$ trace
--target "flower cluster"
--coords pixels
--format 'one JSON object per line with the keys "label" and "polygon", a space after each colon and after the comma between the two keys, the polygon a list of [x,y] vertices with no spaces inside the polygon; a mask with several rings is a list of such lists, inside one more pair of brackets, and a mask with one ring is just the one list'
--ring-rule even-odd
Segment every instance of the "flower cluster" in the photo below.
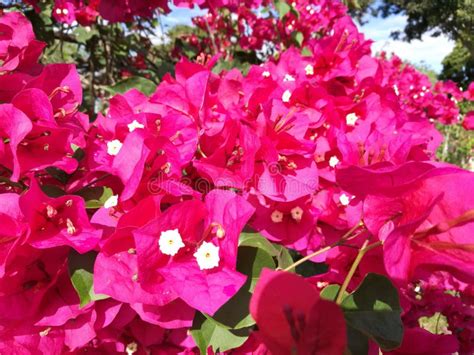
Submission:
{"label": "flower cluster", "polygon": [[[342,3],[322,0],[316,2],[303,0],[298,0],[281,6],[282,2],[276,2],[274,12],[270,11],[263,14],[254,8],[242,5],[230,14],[227,10],[219,11],[212,11],[203,16],[193,17],[193,23],[207,35],[201,38],[194,34],[184,35],[183,39],[199,53],[205,52],[218,53],[233,58],[236,47],[248,51],[259,51],[264,58],[279,53],[292,46],[311,48],[320,39],[332,35],[340,23],[352,22]],[[434,86],[429,77],[410,65],[402,62],[395,54],[390,57],[382,51],[379,58],[379,63],[383,68],[383,84],[392,87],[400,99],[403,110],[409,115],[430,119],[443,124],[455,124],[461,119],[458,104],[464,100],[472,101],[471,89],[464,93],[453,81],[437,82]],[[468,119],[463,127],[469,129]],[[180,48],[175,48],[176,53],[181,54]]]}
{"label": "flower cluster", "polygon": [[[156,10],[165,13],[169,12],[168,1],[164,0],[59,0],[54,0],[54,4],[52,12],[53,18],[60,23],[71,24],[76,21],[81,25],[88,26],[96,22],[99,15],[110,22],[131,22],[134,17],[152,18]],[[202,8],[208,8],[211,12],[221,8],[226,8],[230,10],[234,10],[238,7],[235,1],[223,0],[173,0],[174,5],[181,7],[192,7],[196,5]],[[262,1],[248,0],[244,2],[240,2],[240,5],[252,8],[258,8],[262,3]],[[41,2],[37,0],[22,0],[27,4],[32,6],[37,12],[41,12]]]}
{"label": "flower cluster", "polygon": [[[279,60],[251,66],[246,76],[236,69],[215,74],[212,70],[218,56],[200,64],[183,59],[176,65],[174,77],[167,74],[150,97],[135,89],[109,99],[107,110],[92,122],[79,109],[82,102],[81,82],[73,64],[39,64],[43,44],[36,40],[30,24],[22,14],[11,12],[0,17],[3,36],[0,42],[0,200],[0,352],[56,354],[92,351],[99,353],[193,353],[210,345],[202,340],[215,330],[214,342],[231,336],[240,340],[231,346],[211,344],[214,352],[235,349],[235,353],[343,353],[355,332],[365,338],[367,351],[403,354],[416,348],[428,353],[471,353],[474,349],[473,280],[474,195],[468,193],[474,186],[474,174],[435,160],[435,152],[442,138],[431,119],[449,123],[456,119],[459,111],[448,97],[472,100],[472,89],[465,95],[447,82],[432,88],[424,76],[392,59],[371,57],[370,46],[348,16],[319,15],[331,30],[307,41],[305,56],[293,47],[281,53]],[[295,275],[292,260],[279,271],[264,269],[259,277],[246,271],[241,234],[250,228],[260,247],[272,253],[263,264],[269,268],[290,253],[325,265],[324,271],[307,278]],[[245,304],[252,318],[233,333],[215,319],[251,282]],[[156,2],[124,1],[125,7],[115,8],[117,22],[141,11],[130,7],[146,3],[145,15]],[[364,307],[392,307],[370,320],[354,321],[358,310]],[[437,314],[445,320],[444,329],[429,332],[419,320]],[[382,285],[379,303],[367,301],[372,284]],[[301,24],[289,22],[305,35],[309,19]],[[210,327],[199,333],[199,319]],[[388,335],[384,327],[399,319]],[[330,14],[340,14],[341,6],[336,4]],[[75,7],[60,16],[80,11]]]}

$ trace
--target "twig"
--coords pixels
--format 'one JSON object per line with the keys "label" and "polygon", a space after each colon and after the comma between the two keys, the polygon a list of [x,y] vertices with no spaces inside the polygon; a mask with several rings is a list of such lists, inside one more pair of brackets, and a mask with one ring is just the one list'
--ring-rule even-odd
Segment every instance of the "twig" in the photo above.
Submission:
{"label": "twig", "polygon": [[337,304],[341,304],[344,294],[353,276],[365,254],[369,251],[378,246],[382,245],[381,241],[368,245],[369,241],[368,238],[362,246],[357,255],[340,289],[339,289],[336,301]]}
{"label": "twig", "polygon": [[288,271],[292,269],[310,259],[316,256],[326,252],[333,248],[337,246],[342,245],[342,243],[350,238],[353,232],[363,225],[363,223],[359,222],[347,232],[336,242],[330,245],[316,251],[302,258],[286,268],[282,271]]}

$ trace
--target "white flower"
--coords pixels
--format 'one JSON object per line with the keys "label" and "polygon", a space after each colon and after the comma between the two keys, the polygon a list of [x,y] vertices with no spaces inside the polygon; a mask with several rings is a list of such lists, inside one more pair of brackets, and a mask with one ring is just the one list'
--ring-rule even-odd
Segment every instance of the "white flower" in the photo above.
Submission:
{"label": "white flower", "polygon": [[293,219],[297,222],[300,222],[302,218],[303,214],[303,211],[301,207],[297,206],[291,210],[291,215]]}
{"label": "white flower", "polygon": [[134,121],[127,125],[129,130],[129,132],[133,132],[134,130],[138,128],[143,129],[144,127],[144,125],[135,120],[132,120]]}
{"label": "white flower", "polygon": [[48,217],[48,218],[52,218],[56,216],[57,215],[57,211],[53,206],[49,205],[47,205],[46,208],[46,213]]}
{"label": "white flower", "polygon": [[329,165],[333,168],[339,163],[339,159],[335,156],[332,156],[329,161]]}
{"label": "white flower", "polygon": [[194,254],[200,269],[203,270],[207,269],[211,269],[218,266],[220,261],[219,254],[219,248],[212,243],[204,242],[202,244]]}
{"label": "white flower", "polygon": [[271,218],[272,222],[277,223],[279,223],[283,221],[283,213],[277,210],[274,210],[271,215]]}
{"label": "white flower", "polygon": [[291,92],[288,90],[287,90],[283,93],[282,97],[282,101],[288,103],[291,97]]}
{"label": "white flower", "polygon": [[270,72],[268,71],[264,71],[262,74],[262,76],[268,78],[266,77],[270,77]]}
{"label": "white flower", "polygon": [[289,74],[285,74],[285,76],[283,80],[284,82],[291,81],[295,81],[295,78]]}
{"label": "white flower", "polygon": [[357,120],[358,120],[358,116],[354,113],[351,113],[346,116],[346,121],[347,125],[352,126],[354,126]]}
{"label": "white flower", "polygon": [[62,10],[59,8],[58,7],[55,11],[57,15],[61,15],[62,14]]}
{"label": "white flower", "polygon": [[177,228],[173,230],[169,230],[161,232],[159,240],[159,249],[163,254],[172,256],[176,255],[179,250],[180,249],[185,246],[183,242],[180,234]]}
{"label": "white flower", "polygon": [[71,235],[74,235],[76,233],[76,229],[72,221],[68,218],[66,220],[67,233]]}
{"label": "white flower", "polygon": [[136,342],[132,342],[128,344],[125,351],[126,351],[127,355],[132,355],[138,351],[138,346]]}
{"label": "white flower", "polygon": [[104,206],[105,208],[109,208],[114,207],[118,205],[118,195],[112,195],[105,201]]}
{"label": "white flower", "polygon": [[121,149],[123,144],[118,140],[116,139],[108,142],[107,143],[107,153],[110,155],[114,156],[118,154]]}
{"label": "white flower", "polygon": [[342,205],[345,206],[349,205],[350,201],[349,197],[345,194],[344,193],[339,196],[339,200]]}
{"label": "white flower", "polygon": [[63,15],[68,15],[69,12],[68,9],[64,8],[62,11]]}
{"label": "white flower", "polygon": [[305,72],[307,76],[315,75],[314,74],[314,67],[310,64],[308,64],[305,68]]}
{"label": "white flower", "polygon": [[396,95],[399,96],[399,90],[397,85],[393,85],[393,88]]}

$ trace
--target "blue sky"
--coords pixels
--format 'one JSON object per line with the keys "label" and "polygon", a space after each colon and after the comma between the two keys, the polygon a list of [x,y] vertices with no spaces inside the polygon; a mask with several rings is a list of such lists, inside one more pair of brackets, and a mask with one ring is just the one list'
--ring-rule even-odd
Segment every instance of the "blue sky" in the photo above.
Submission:
{"label": "blue sky", "polygon": [[[383,50],[389,53],[395,53],[401,58],[415,64],[424,64],[437,72],[441,71],[442,67],[441,63],[444,57],[449,54],[454,46],[454,42],[447,38],[446,36],[432,37],[428,34],[423,35],[422,40],[415,40],[409,43],[402,41],[396,41],[390,38],[390,32],[397,30],[402,30],[406,22],[406,17],[402,15],[396,15],[385,19],[369,17],[368,23],[363,26],[359,26],[359,29],[365,34],[367,38],[374,40],[372,48],[373,52],[376,53]],[[196,8],[192,10],[171,6],[172,12],[162,18],[166,28],[178,24],[191,24],[191,17],[206,13]]]}

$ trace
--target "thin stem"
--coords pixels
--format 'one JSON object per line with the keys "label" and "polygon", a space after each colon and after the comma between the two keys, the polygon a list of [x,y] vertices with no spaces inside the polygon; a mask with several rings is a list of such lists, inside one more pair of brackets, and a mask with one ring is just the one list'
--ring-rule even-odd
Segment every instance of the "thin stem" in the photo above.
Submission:
{"label": "thin stem", "polygon": [[306,261],[312,258],[329,250],[338,245],[339,242],[338,242],[331,245],[325,247],[301,259],[287,267],[288,268],[283,269],[283,271],[288,271],[292,269]]}
{"label": "thin stem", "polygon": [[336,304],[341,304],[344,294],[361,261],[366,253],[374,248],[379,246],[383,244],[381,240],[372,244],[368,245],[369,241],[370,240],[366,240],[359,251],[340,289],[339,290],[336,300]]}
{"label": "thin stem", "polygon": [[330,245],[316,251],[304,257],[287,267],[287,268],[283,269],[283,271],[288,271],[292,269],[310,259],[316,256],[326,252],[333,248],[342,244],[342,243],[350,238],[353,232],[363,225],[362,221],[361,221],[353,227],[347,232],[336,242]]}
{"label": "thin stem", "polygon": [[214,35],[210,27],[209,23],[207,19],[207,16],[204,16],[205,21],[207,30],[210,36],[214,53],[215,54],[219,53],[218,52],[218,49],[216,43]]}

